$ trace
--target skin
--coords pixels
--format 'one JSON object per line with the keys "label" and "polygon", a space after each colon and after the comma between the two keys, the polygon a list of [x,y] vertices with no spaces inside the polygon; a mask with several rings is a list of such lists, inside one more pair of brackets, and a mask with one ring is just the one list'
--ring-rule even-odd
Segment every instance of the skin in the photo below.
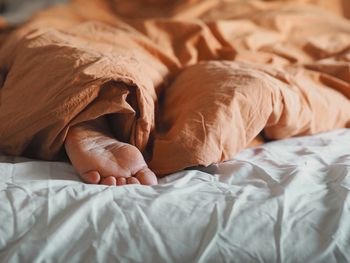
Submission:
{"label": "skin", "polygon": [[100,118],[95,120],[83,123],[70,128],[65,143],[65,148],[70,160],[84,182],[92,184],[113,185],[139,184],[146,185],[154,185],[158,183],[156,175],[149,169],[140,151],[135,147],[129,144],[118,141],[112,135],[104,118]]}

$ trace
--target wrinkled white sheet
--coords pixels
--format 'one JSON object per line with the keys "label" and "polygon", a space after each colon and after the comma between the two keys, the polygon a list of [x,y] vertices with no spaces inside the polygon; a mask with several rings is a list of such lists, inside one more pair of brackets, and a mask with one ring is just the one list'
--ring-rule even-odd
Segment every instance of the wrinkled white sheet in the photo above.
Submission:
{"label": "wrinkled white sheet", "polygon": [[17,158],[0,157],[0,259],[4,262],[118,262],[314,262],[350,262],[350,201],[349,197],[350,179],[350,130],[341,130],[330,133],[270,143],[259,147],[245,150],[235,160],[203,169],[179,172],[161,180],[161,185],[153,187],[138,186],[110,187],[84,184],[80,182],[71,166],[65,163],[43,162]]}

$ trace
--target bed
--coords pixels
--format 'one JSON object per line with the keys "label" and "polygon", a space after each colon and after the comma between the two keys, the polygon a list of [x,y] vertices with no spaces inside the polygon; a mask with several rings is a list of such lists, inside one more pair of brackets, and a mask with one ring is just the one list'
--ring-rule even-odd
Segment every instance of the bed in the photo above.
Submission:
{"label": "bed", "polygon": [[[322,133],[323,123],[316,119],[310,126],[320,128],[310,131],[318,134],[273,141],[243,150],[228,161],[218,164],[188,168],[161,178],[156,186],[128,185],[120,187],[84,184],[70,162],[38,160],[49,159],[61,150],[68,123],[92,116],[87,110],[85,116],[70,112],[70,117],[63,116],[66,112],[60,108],[51,111],[56,119],[50,123],[39,115],[47,112],[45,106],[30,116],[32,110],[47,98],[34,105],[31,91],[27,89],[28,100],[21,111],[10,101],[0,100],[0,121],[6,120],[19,135],[14,139],[10,130],[0,129],[0,147],[15,154],[0,154],[0,262],[243,262],[316,262],[350,262],[350,153],[350,128],[344,128]],[[102,48],[113,51],[113,33],[133,40],[123,44],[147,49],[156,68],[160,59],[170,68],[185,67],[198,63],[202,51],[212,59],[218,54],[228,60],[238,60],[237,64],[230,64],[227,68],[244,68],[246,61],[260,64],[253,71],[290,84],[282,71],[267,70],[270,66],[280,68],[290,65],[312,71],[310,82],[315,81],[318,87],[329,87],[342,93],[339,108],[345,99],[350,110],[350,77],[349,72],[350,50],[349,9],[347,0],[327,1],[320,0],[280,1],[187,1],[197,5],[175,15],[175,20],[169,23],[162,18],[144,24],[119,25],[119,20],[93,5],[102,1],[75,0],[72,8],[59,7],[39,14],[32,24],[36,26],[48,23],[53,27],[60,25],[60,30],[32,31],[23,54],[30,59],[12,62],[18,66],[12,75],[12,80],[24,80],[20,83],[8,81],[3,89],[16,88],[23,91],[28,82],[24,76],[41,75],[53,63],[23,63],[35,57],[57,55],[57,64],[62,63],[63,76],[75,65],[63,51],[67,50],[78,57],[82,54],[89,58],[84,69],[98,61],[104,62],[113,57],[104,55]],[[37,1],[32,2],[19,1],[21,8],[17,13],[14,1],[0,26],[12,28],[30,17],[33,12],[52,1]],[[110,78],[103,75],[71,75],[72,79],[64,79],[52,74],[51,70],[47,80],[40,83],[38,91],[51,99],[61,92],[61,87],[57,86],[58,93],[46,93],[47,87],[56,83],[94,83],[95,79]],[[95,36],[97,42],[107,36],[110,46],[97,45],[102,49],[88,54],[89,41],[76,48],[73,37],[82,33],[85,40]],[[208,18],[208,24],[196,21],[187,25],[188,31],[172,31],[172,24],[191,15]],[[143,35],[160,44],[163,36],[170,44],[164,48],[174,53],[175,63],[155,48]],[[145,74],[152,75],[156,81],[167,78],[167,69],[162,66],[155,74],[147,64],[136,64]],[[166,31],[167,26],[169,31],[180,35],[184,45],[172,46]],[[331,124],[337,111],[327,111],[328,104],[324,104],[318,111],[331,116],[323,118]],[[219,14],[211,6],[214,2],[220,6],[222,19],[233,20],[214,23],[209,22]],[[136,13],[140,10],[136,0],[134,5],[127,5],[119,11]],[[28,155],[37,155],[37,159],[14,155],[29,145]],[[157,165],[165,170],[173,165],[171,156]],[[1,50],[0,62],[12,60],[11,52]],[[294,7],[294,2],[317,4],[322,8],[314,10],[312,5]],[[36,131],[32,130],[33,116],[43,125]],[[106,112],[98,103],[81,105],[81,109],[88,109],[93,104],[100,110]],[[294,46],[284,46],[287,36],[292,36]],[[108,24],[90,23],[91,16]],[[191,152],[179,150],[175,153],[182,157]],[[6,69],[2,68],[0,79],[5,82]],[[349,111],[343,110],[343,119],[348,120]],[[1,140],[6,132],[12,141]],[[15,42],[25,34],[20,30]],[[332,11],[334,15],[325,14],[324,8]],[[229,141],[237,135],[227,133]],[[207,146],[207,155],[215,151]],[[295,109],[295,104],[290,104],[290,113]],[[300,131],[283,136],[297,136]],[[304,37],[305,43],[298,40],[299,35]],[[291,118],[298,126],[299,118]],[[303,19],[312,25],[306,28]],[[12,51],[13,45],[9,44],[7,51]],[[217,54],[211,53],[211,49],[219,50]],[[308,39],[311,31],[317,33]],[[153,79],[145,84],[152,86]],[[24,140],[33,136],[32,142]],[[157,157],[165,155],[161,150]],[[290,4],[285,9],[283,2]],[[212,37],[216,40],[205,42]],[[31,53],[36,48],[40,51]]]}
{"label": "bed", "polygon": [[112,187],[83,184],[70,164],[61,162],[47,162],[2,156],[0,167],[0,257],[3,262],[189,262],[350,262],[350,205],[349,201],[350,181],[349,164],[350,130],[343,129],[329,133],[274,142],[245,150],[231,161],[205,168],[187,170],[173,174],[160,180],[160,185],[151,187],[139,186]]}

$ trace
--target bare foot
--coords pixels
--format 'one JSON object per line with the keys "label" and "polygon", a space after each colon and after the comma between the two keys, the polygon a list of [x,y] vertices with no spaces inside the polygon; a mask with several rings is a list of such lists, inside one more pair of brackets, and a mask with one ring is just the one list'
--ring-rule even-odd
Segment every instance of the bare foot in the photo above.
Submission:
{"label": "bare foot", "polygon": [[65,149],[73,165],[80,175],[83,181],[88,183],[110,185],[140,184],[147,185],[152,185],[157,184],[157,177],[148,167],[140,151],[132,145],[120,142],[113,138],[109,131],[107,124],[103,118],[99,119],[74,126],[70,128],[65,143]]}

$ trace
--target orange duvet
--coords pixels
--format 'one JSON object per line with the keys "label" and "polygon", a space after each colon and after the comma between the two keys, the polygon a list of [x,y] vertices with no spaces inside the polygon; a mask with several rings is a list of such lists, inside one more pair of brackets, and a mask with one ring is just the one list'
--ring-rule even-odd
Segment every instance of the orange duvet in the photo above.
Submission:
{"label": "orange duvet", "polygon": [[160,176],[195,165],[207,165],[228,160],[248,145],[263,131],[267,138],[276,139],[316,133],[350,126],[350,35],[349,8],[346,1],[296,1],[182,0],[177,1],[157,0],[132,1],[120,0],[90,1],[76,0],[68,5],[47,10],[38,14],[3,40],[0,51],[0,151],[12,155],[23,155],[47,160],[62,157],[64,140],[70,126],[105,115],[118,139],[136,145],[146,157],[151,168]]}

